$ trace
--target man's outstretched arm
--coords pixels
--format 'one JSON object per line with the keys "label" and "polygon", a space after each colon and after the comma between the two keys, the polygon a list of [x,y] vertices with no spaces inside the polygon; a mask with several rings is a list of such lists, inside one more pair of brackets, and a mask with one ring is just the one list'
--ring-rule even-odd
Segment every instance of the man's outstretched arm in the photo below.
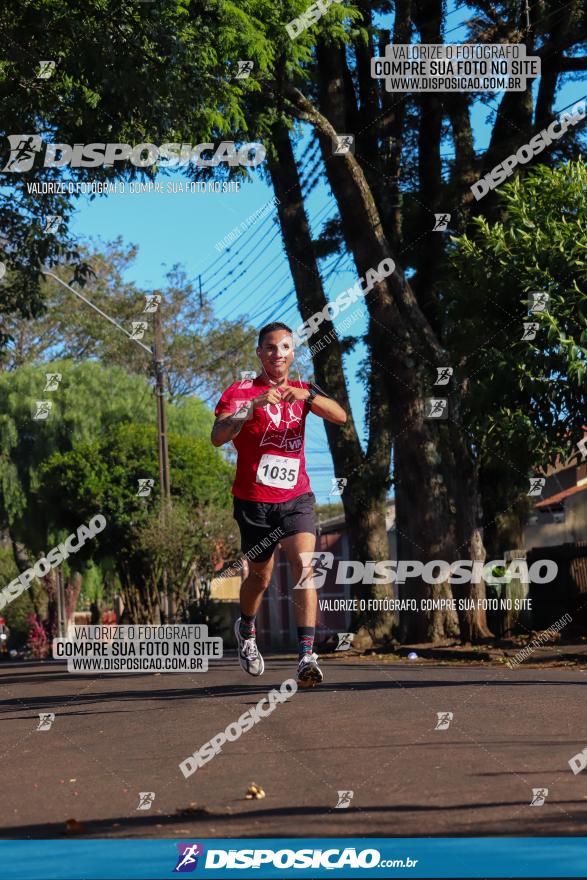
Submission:
{"label": "man's outstretched arm", "polygon": [[[302,400],[307,402],[311,412],[320,417],[330,422],[341,425],[346,423],[347,419],[347,415],[344,409],[335,401],[331,398],[321,393],[317,393],[312,396],[308,390],[299,388],[287,387],[282,394],[282,399],[287,401]],[[313,385],[315,391],[320,391],[317,386]]]}
{"label": "man's outstretched arm", "polygon": [[256,397],[243,403],[240,413],[222,413],[216,419],[213,426],[211,434],[211,441],[214,446],[218,447],[234,439],[241,430],[245,422],[253,417],[255,408],[264,406],[268,403],[277,404],[281,399],[279,393],[273,388]]}
{"label": "man's outstretched arm", "polygon": [[212,428],[211,437],[211,442],[215,447],[219,447],[232,440],[241,430],[245,420],[242,418],[236,418],[234,414],[224,413],[217,417]]}
{"label": "man's outstretched arm", "polygon": [[316,415],[330,422],[341,425],[346,423],[347,419],[347,415],[344,409],[335,401],[328,397],[319,394],[314,397],[310,404],[310,411]]}

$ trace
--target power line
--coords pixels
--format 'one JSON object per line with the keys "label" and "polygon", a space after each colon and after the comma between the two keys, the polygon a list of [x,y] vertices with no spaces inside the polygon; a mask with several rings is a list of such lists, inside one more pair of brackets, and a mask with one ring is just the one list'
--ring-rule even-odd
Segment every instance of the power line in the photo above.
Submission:
{"label": "power line", "polygon": [[[270,221],[273,216],[270,211],[266,216],[256,221],[238,237],[239,239],[243,236],[245,236],[247,232],[251,233],[246,240],[250,242],[264,225]],[[231,244],[225,248],[223,252],[206,268],[201,273],[205,274],[220,260],[226,259],[226,254],[230,254],[233,250],[233,245]],[[229,263],[233,258],[232,254],[227,261]],[[238,254],[238,248],[236,252]]]}
{"label": "power line", "polygon": [[[211,284],[207,283],[208,290],[212,290],[220,286],[220,291],[210,298],[210,302],[216,300],[224,291],[223,286],[228,278],[233,275],[249,256],[255,253],[267,237],[269,233],[274,232],[267,244],[270,244],[279,234],[279,230],[275,230],[271,227],[269,227],[262,238],[258,241],[248,253],[243,253],[239,250],[235,250],[234,257],[230,258],[224,268],[230,264],[234,258],[242,255],[242,259],[238,262],[230,269],[221,275],[220,279]],[[248,269],[248,267],[242,270],[238,277],[241,277]],[[246,243],[250,244],[250,238]]]}
{"label": "power line", "polygon": [[[244,294],[248,290],[254,287],[254,292],[259,292],[259,288],[271,278],[274,273],[269,268],[284,255],[280,252],[273,257],[270,261],[260,272],[267,270],[269,274],[260,279],[258,271],[255,277],[248,282],[239,290],[232,290],[233,297],[239,299],[239,305],[243,305],[245,301],[250,298],[250,294]],[[325,214],[329,209],[328,200],[318,212],[313,222],[322,222]],[[243,277],[250,268],[254,265],[254,261],[241,272],[236,281]],[[275,282],[272,282],[272,287],[275,287]],[[218,294],[213,298],[215,299],[221,294]],[[229,291],[220,291],[220,293],[225,292]]]}
{"label": "power line", "polygon": [[[230,301],[226,304],[228,308],[234,310],[236,302],[238,300],[238,306],[242,307],[247,300],[256,292],[259,292],[263,284],[272,279],[278,269],[277,265],[273,268],[274,264],[281,262],[283,257],[282,253],[278,252],[259,272],[255,278],[250,281],[245,283],[241,289],[224,290],[220,293],[231,293]],[[244,293],[252,288],[251,293]],[[243,277],[245,273],[244,271],[239,278]],[[266,273],[260,278],[261,272]]]}
{"label": "power line", "polygon": [[[314,222],[322,222],[325,214],[329,208],[328,199],[319,210]],[[254,264],[256,260],[253,260],[249,265],[244,268],[235,280],[236,281],[243,277],[246,273]],[[210,301],[217,299],[226,290],[220,290]],[[251,282],[249,282],[247,286],[259,284],[258,277]],[[279,230],[277,230],[271,240],[272,242],[279,234]],[[276,261],[275,260],[279,258],[280,254],[277,254],[273,259],[269,265]],[[228,275],[232,274],[234,271],[233,269]],[[240,266],[245,260],[241,260]],[[244,293],[244,289],[240,294]]]}

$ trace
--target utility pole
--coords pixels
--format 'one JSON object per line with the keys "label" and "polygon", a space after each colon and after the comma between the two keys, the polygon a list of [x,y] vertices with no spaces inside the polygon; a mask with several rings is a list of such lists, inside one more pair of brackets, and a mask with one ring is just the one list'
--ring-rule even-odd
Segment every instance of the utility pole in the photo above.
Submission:
{"label": "utility pole", "polygon": [[164,395],[165,391],[164,382],[162,332],[161,325],[161,318],[159,310],[161,303],[158,303],[157,308],[153,313],[154,321],[154,344],[152,349],[133,336],[128,330],[84,296],[52,272],[43,269],[43,274],[54,279],[108,321],[145,351],[152,356],[156,386],[157,408],[157,418],[159,445],[159,464],[161,495],[164,507],[168,507],[170,496],[170,478],[167,436],[167,425]]}
{"label": "utility pole", "polygon": [[63,575],[61,569],[57,568],[55,572],[56,578],[57,619],[57,624],[58,636],[64,638],[66,635],[66,618],[65,597],[65,593]]}
{"label": "utility pole", "polygon": [[[161,522],[164,528],[168,525],[168,515],[171,503],[169,457],[168,452],[167,419],[165,401],[165,388],[163,362],[163,339],[160,307],[160,301],[157,308],[153,315],[153,366],[155,378],[155,391],[157,403],[157,416],[158,434],[160,490],[161,502]],[[174,621],[176,612],[172,586],[169,582],[167,569],[165,567],[162,574],[163,584],[163,593],[166,598],[165,616],[167,621]]]}
{"label": "utility pole", "polygon": [[[149,354],[152,358],[152,363],[155,380],[155,390],[157,405],[158,450],[162,523],[166,523],[171,501],[170,476],[167,433],[167,421],[165,403],[165,389],[163,359],[163,342],[160,310],[161,298],[153,314],[153,320],[154,340],[152,349],[148,347],[114,319],[77,290],[50,271],[43,269],[43,274],[53,279],[67,289]],[[175,611],[171,587],[168,583],[167,572],[163,571],[164,591],[167,597],[167,615],[169,619],[174,619]],[[63,595],[61,595],[63,614],[65,605]]]}
{"label": "utility pole", "polygon": [[158,431],[160,490],[163,508],[165,513],[169,505],[171,496],[167,430],[167,420],[165,404],[165,389],[163,363],[163,346],[160,307],[161,303],[153,314],[154,343],[153,348],[153,364],[155,379],[155,392],[157,400],[157,417]]}

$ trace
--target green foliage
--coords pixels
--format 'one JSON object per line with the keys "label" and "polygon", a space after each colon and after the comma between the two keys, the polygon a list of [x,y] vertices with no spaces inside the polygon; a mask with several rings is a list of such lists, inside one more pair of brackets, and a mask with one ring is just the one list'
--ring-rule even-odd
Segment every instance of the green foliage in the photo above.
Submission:
{"label": "green foliage", "polygon": [[104,578],[100,568],[91,561],[87,565],[83,575],[82,586],[80,596],[80,604],[84,604],[89,605],[94,602],[100,605],[104,598],[105,593]]}
{"label": "green foliage", "polygon": [[[40,470],[52,455],[72,452],[82,470],[88,465],[76,449],[107,439],[111,441],[117,436],[117,429],[132,422],[136,432],[144,432],[151,445],[146,462],[129,463],[136,493],[136,477],[158,476],[157,443],[154,433],[156,406],[152,388],[146,378],[130,376],[120,367],[105,367],[90,361],[77,364],[70,361],[57,361],[43,366],[23,366],[12,372],[0,374],[0,515],[2,523],[35,554],[46,551],[50,532],[55,533],[65,525],[48,505],[40,485]],[[206,447],[213,418],[205,407],[194,400],[168,407],[170,431],[183,431]],[[34,420],[35,401],[50,399],[53,405],[47,420]],[[62,373],[62,379],[56,391],[44,391],[47,372]],[[98,494],[107,474],[103,469],[87,476],[94,481],[91,490]],[[70,525],[76,528],[83,520],[76,515]],[[95,513],[95,506],[87,509]]]}
{"label": "green foliage", "polygon": [[[261,24],[272,5],[265,1],[238,5],[220,0],[191,3],[186,0],[159,0],[155,3],[121,3],[116,0],[72,0],[65,5],[57,0],[39,2],[8,0],[0,11],[0,25],[3,35],[0,80],[3,131],[10,133],[41,133],[50,141],[72,144],[96,142],[96,138],[113,143],[206,143],[229,135],[236,140],[250,140],[252,132],[241,100],[245,94],[261,90],[256,78],[234,80],[237,60],[252,59],[261,77],[265,77],[274,52]],[[40,287],[40,266],[80,260],[76,246],[67,230],[75,199],[54,193],[40,196],[28,193],[27,184],[35,180],[91,179],[152,177],[156,169],[139,170],[130,164],[120,163],[110,168],[45,169],[38,166],[25,173],[0,173],[0,259],[8,265],[0,311],[18,311],[22,316],[40,315],[45,307]],[[54,73],[49,79],[37,79],[38,62],[49,59],[56,61]],[[44,233],[44,218],[49,214],[61,215],[62,221],[56,233]],[[250,171],[239,166],[231,171],[245,180]],[[9,149],[3,144],[0,168],[4,168]],[[81,265],[80,278],[87,278],[87,270]]]}
{"label": "green foliage", "polygon": [[[157,446],[157,435],[155,427],[124,423],[115,431],[92,442],[78,445],[68,453],[57,453],[48,460],[43,473],[44,487],[54,493],[54,502],[59,503],[58,496],[64,485],[68,487],[67,498],[61,502],[65,513],[71,511],[71,525],[81,512],[82,517],[100,511],[119,528],[132,524],[156,504],[159,496]],[[228,504],[231,470],[207,439],[181,436],[170,432],[169,437],[169,450],[172,496],[189,497],[197,503]],[[139,479],[154,479],[154,484],[150,496],[142,497],[137,495]]]}
{"label": "green foliage", "polygon": [[[96,143],[96,134],[109,143],[204,143],[230,139],[240,143],[260,139],[272,155],[271,136],[276,120],[292,123],[279,92],[284,77],[297,84],[308,79],[317,35],[343,44],[360,14],[354,5],[334,3],[322,19],[291,41],[285,25],[308,9],[307,0],[290,0],[282,5],[263,0],[206,0],[196,3],[185,0],[121,3],[117,0],[71,0],[65,6],[57,0],[38,2],[9,0],[0,11],[4,50],[0,59],[0,91],[4,132],[41,134],[50,141],[72,144]],[[76,196],[28,193],[27,185],[34,181],[85,180],[152,178],[166,169],[155,166],[141,170],[124,161],[109,168],[45,169],[38,164],[28,172],[0,173],[0,259],[8,265],[0,311],[28,317],[43,315],[46,306],[39,267],[68,263],[75,267],[77,281],[86,282],[92,273],[68,227]],[[245,180],[258,172],[242,167],[205,168],[187,165],[184,172],[191,177],[231,176]],[[37,79],[39,60],[55,60],[55,70],[48,79]],[[254,75],[236,80],[239,59],[253,61]],[[55,233],[44,232],[44,218],[51,214],[62,217]],[[0,170],[9,156],[6,144],[0,155]]]}
{"label": "green foliage", "polygon": [[[256,337],[245,319],[217,320],[203,293],[202,299],[180,266],[175,266],[167,274],[167,283],[156,291],[143,290],[125,278],[137,258],[137,247],[117,241],[89,245],[82,249],[83,257],[94,273],[84,288],[84,295],[98,307],[130,332],[133,321],[142,320],[148,323],[142,342],[150,348],[153,343],[152,313],[145,313],[146,296],[156,293],[161,299],[159,306],[163,330],[165,368],[172,399],[197,394],[206,398],[216,395],[239,377],[239,371],[254,368]],[[13,369],[31,361],[40,362],[64,359],[97,359],[106,366],[119,366],[129,373],[146,376],[152,372],[152,361],[148,353],[56,281],[50,278],[41,285],[48,311],[37,319],[24,319],[15,315],[0,317],[5,335],[13,340],[0,354],[0,360],[6,369]],[[69,283],[71,271],[56,269],[54,273]]]}
{"label": "green foliage", "polygon": [[18,576],[19,572],[14,561],[12,551],[10,546],[0,546],[0,584],[5,585],[9,583],[13,579]]}
{"label": "green foliage", "polygon": [[[206,438],[183,436],[170,432],[168,437],[172,496],[172,510],[162,517],[158,480],[157,433],[154,427],[129,423],[119,425],[107,435],[79,445],[67,452],[54,454],[43,467],[41,489],[44,500],[61,523],[71,529],[100,512],[108,522],[104,531],[94,538],[89,551],[97,562],[114,559],[126,600],[142,603],[149,617],[158,599],[164,567],[170,565],[171,585],[181,601],[185,600],[187,585],[195,567],[204,576],[208,576],[212,551],[218,551],[220,538],[215,537],[228,529],[232,469]],[[139,479],[153,479],[154,483],[148,496],[137,496]]]}
{"label": "green foliage", "polygon": [[[566,460],[581,437],[586,412],[585,381],[587,370],[587,168],[581,160],[555,168],[536,166],[527,175],[500,188],[505,213],[503,222],[489,224],[483,216],[476,219],[473,234],[454,239],[445,299],[449,326],[446,343],[454,353],[455,379],[467,381],[466,408],[462,416],[482,461],[497,460],[520,486],[527,485],[527,476],[535,467],[553,464],[558,454]],[[547,311],[529,313],[532,292],[545,291],[551,296]],[[522,341],[524,321],[540,325],[534,341]]]}
{"label": "green foliage", "polygon": [[[105,516],[109,525],[97,539],[106,553],[133,552],[128,545],[134,526],[143,521],[157,505],[159,497],[157,446],[157,433],[154,426],[123,424],[92,442],[81,443],[67,453],[54,453],[43,468],[42,491],[45,499],[59,515],[60,521],[72,528],[99,512]],[[172,497],[185,498],[198,505],[209,504],[228,506],[232,470],[206,438],[187,437],[169,433],[169,445]],[[154,479],[152,490],[148,496],[137,496],[139,479]]]}
{"label": "green foliage", "polygon": [[[34,611],[29,590],[11,602],[0,612],[0,616],[4,619],[10,631],[9,648],[25,644],[29,628],[28,617]],[[19,572],[14,561],[11,547],[0,547],[0,589],[2,589],[9,583],[18,576]]]}
{"label": "green foliage", "polygon": [[[154,567],[173,543],[170,532],[156,554],[153,545],[140,545],[139,531],[157,522],[159,505],[158,431],[155,424],[156,410],[152,387],[145,377],[128,375],[121,367],[104,367],[92,360],[77,364],[67,359],[42,366],[24,366],[0,375],[0,504],[2,523],[14,538],[25,545],[33,561],[99,512],[107,519],[107,528],[62,566],[66,576],[71,565],[84,574],[84,596],[97,599],[114,588],[113,567],[123,589],[136,584],[140,596],[156,595],[160,584],[152,581]],[[184,549],[203,571],[209,571],[204,562],[212,537],[226,528],[231,496],[232,468],[209,441],[213,414],[195,397],[167,407],[169,427],[168,436],[172,500],[190,511],[184,519],[194,528]],[[33,420],[36,400],[49,399],[53,404],[47,420]],[[55,391],[45,391],[47,371],[63,375]],[[138,496],[139,480],[153,480],[150,496]],[[99,574],[90,566],[93,559],[101,565]],[[205,523],[215,523],[205,536]],[[150,579],[150,594],[145,586]]]}
{"label": "green foliage", "polygon": [[[144,379],[129,377],[119,368],[106,369],[93,362],[77,364],[65,361],[58,361],[44,366],[24,366],[13,372],[0,374],[0,508],[3,524],[18,528],[25,518],[29,521],[39,519],[30,531],[38,531],[41,544],[29,543],[30,549],[43,549],[48,523],[43,504],[38,508],[39,468],[54,452],[71,449],[75,444],[112,430],[116,424],[131,420],[147,423],[153,419],[154,404],[148,382]],[[35,420],[36,401],[51,399],[52,408],[47,420]],[[46,372],[62,373],[62,378],[57,391],[45,392]]]}

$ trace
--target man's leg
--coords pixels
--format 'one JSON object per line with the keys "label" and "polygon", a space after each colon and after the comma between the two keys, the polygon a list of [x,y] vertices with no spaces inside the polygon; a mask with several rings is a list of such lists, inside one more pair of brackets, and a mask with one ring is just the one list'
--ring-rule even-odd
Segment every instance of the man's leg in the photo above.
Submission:
{"label": "man's leg", "polygon": [[259,562],[248,561],[248,574],[240,586],[240,599],[241,619],[244,625],[240,629],[244,638],[254,637],[255,632],[254,621],[265,591],[269,585],[274,565],[274,559],[273,554],[269,559]]}
{"label": "man's leg", "polygon": [[235,635],[237,643],[239,663],[242,669],[251,675],[258,676],[264,672],[264,662],[257,646],[256,639],[255,618],[265,590],[269,584],[273,567],[273,554],[268,560],[256,562],[248,562],[249,570],[247,576],[241,585],[240,597],[241,617],[235,622]]}
{"label": "man's leg", "polygon": [[317,599],[316,590],[313,585],[313,567],[310,562],[305,564],[301,554],[307,559],[314,553],[316,540],[315,534],[306,533],[302,532],[285,538],[280,542],[289,565],[295,585],[299,584],[301,588],[295,589],[292,596],[297,627],[315,627],[317,610]]}
{"label": "man's leg", "polygon": [[315,533],[300,532],[281,540],[281,545],[286,556],[296,587],[291,593],[298,632],[298,648],[300,663],[298,667],[298,679],[306,686],[312,686],[322,680],[322,674],[317,664],[317,659],[313,651],[317,611],[317,592],[313,583],[313,567],[310,560],[315,548]]}

